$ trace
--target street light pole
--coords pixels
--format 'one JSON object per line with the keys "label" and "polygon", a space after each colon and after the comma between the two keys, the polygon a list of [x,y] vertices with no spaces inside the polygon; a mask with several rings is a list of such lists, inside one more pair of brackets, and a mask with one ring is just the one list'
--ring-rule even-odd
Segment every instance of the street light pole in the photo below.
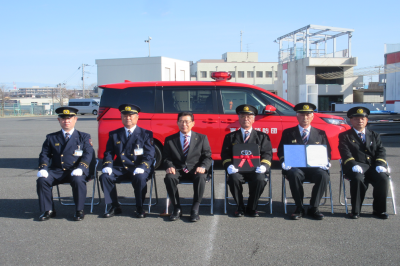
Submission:
{"label": "street light pole", "polygon": [[149,47],[149,56],[148,56],[149,58],[151,54],[150,51],[150,41],[153,39],[149,36],[147,40],[143,41],[146,42],[147,42]]}

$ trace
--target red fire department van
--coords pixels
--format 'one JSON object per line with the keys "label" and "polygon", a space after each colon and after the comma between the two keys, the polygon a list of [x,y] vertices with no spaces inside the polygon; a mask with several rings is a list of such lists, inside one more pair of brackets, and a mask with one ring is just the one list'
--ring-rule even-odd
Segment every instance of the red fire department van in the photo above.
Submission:
{"label": "red fire department van", "polygon": [[[230,72],[214,72],[212,77],[216,80],[212,82],[188,81],[129,82],[105,85],[99,86],[103,89],[98,116],[98,136],[99,144],[98,157],[102,159],[105,150],[109,132],[123,126],[121,122],[121,116],[117,106],[126,103],[132,103],[138,105],[141,109],[139,116],[138,126],[152,131],[154,136],[154,142],[156,153],[157,167],[162,161],[162,151],[165,139],[169,135],[178,132],[177,119],[177,113],[190,110],[194,115],[195,121],[194,131],[207,135],[209,140],[214,160],[221,160],[220,153],[225,134],[240,128],[238,117],[235,111],[237,106],[243,104],[251,104],[259,110],[252,128],[268,134],[271,140],[273,151],[273,160],[278,160],[277,150],[283,130],[298,124],[296,114],[293,110],[294,105],[275,95],[258,87],[247,84],[228,82],[230,78]],[[350,128],[344,119],[339,117],[316,112],[311,126],[324,130],[328,137],[332,150],[332,159],[339,159],[338,144],[338,134]]]}

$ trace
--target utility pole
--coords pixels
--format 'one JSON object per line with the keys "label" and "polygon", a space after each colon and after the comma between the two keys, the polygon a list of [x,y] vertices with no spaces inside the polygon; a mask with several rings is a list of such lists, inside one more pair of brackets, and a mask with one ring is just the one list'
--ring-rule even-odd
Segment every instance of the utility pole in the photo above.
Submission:
{"label": "utility pole", "polygon": [[144,42],[147,42],[149,47],[149,56],[147,57],[150,57],[150,41],[153,39],[149,36],[147,40],[144,40]]}
{"label": "utility pole", "polygon": [[86,66],[90,66],[87,64],[82,64],[82,86],[83,94],[83,98],[87,98],[85,96],[85,91],[84,76],[85,73],[84,68]]}
{"label": "utility pole", "polygon": [[242,37],[243,31],[240,31],[240,52],[242,52]]}

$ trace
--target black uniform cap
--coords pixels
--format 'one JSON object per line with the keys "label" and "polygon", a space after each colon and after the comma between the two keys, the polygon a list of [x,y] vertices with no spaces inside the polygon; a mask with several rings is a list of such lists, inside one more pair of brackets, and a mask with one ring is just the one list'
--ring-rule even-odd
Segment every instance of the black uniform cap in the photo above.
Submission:
{"label": "black uniform cap", "polygon": [[258,113],[258,111],[254,106],[250,105],[241,105],[236,108],[236,113],[239,114],[246,114],[257,115]]}
{"label": "black uniform cap", "polygon": [[71,107],[58,107],[55,112],[59,115],[57,116],[64,118],[76,116],[78,112],[78,109]]}
{"label": "black uniform cap", "polygon": [[294,106],[293,110],[297,112],[298,113],[312,113],[317,109],[315,105],[311,103],[303,102],[304,103],[299,103]]}
{"label": "black uniform cap", "polygon": [[119,106],[119,109],[122,114],[138,114],[141,110],[139,106],[132,104],[123,104]]}
{"label": "black uniform cap", "polygon": [[369,113],[370,115],[370,110],[368,108],[362,107],[354,107],[350,109],[349,109],[347,113],[347,117],[351,118],[354,117],[368,117]]}

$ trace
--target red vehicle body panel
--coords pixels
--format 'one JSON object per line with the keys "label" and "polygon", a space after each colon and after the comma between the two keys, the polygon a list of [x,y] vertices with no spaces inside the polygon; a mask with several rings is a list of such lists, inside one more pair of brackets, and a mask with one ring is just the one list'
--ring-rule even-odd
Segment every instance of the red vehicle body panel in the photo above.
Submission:
{"label": "red vehicle body panel", "polygon": [[[209,140],[212,152],[212,157],[215,161],[221,159],[220,153],[224,136],[228,133],[240,127],[237,114],[194,114],[195,120],[194,131],[207,135]],[[276,95],[252,85],[239,83],[230,82],[222,81],[207,82],[189,81],[169,81],[147,82],[131,82],[103,85],[99,88],[121,89],[137,87],[154,87],[158,88],[165,87],[215,87],[224,86],[254,89],[270,95],[291,106],[295,106]],[[179,131],[177,124],[177,113],[146,113],[140,112],[139,117],[138,126],[152,131],[153,133],[155,144],[163,146],[166,137]],[[271,139],[273,151],[273,160],[278,160],[277,154],[276,150],[279,144],[283,130],[290,127],[296,126],[298,122],[295,116],[282,116],[278,114],[266,115],[262,114],[256,116],[255,122],[253,128],[267,133]],[[98,156],[102,160],[108,138],[109,132],[123,126],[121,122],[120,113],[117,108],[110,108],[104,113],[99,112],[98,121],[98,139],[99,143]],[[351,128],[346,124],[337,125],[329,124],[320,118],[324,117],[344,120],[340,117],[319,113],[315,113],[312,126],[326,131],[332,150],[332,160],[340,159],[340,155],[338,151],[338,134]],[[140,102],[135,104],[140,106]]]}

